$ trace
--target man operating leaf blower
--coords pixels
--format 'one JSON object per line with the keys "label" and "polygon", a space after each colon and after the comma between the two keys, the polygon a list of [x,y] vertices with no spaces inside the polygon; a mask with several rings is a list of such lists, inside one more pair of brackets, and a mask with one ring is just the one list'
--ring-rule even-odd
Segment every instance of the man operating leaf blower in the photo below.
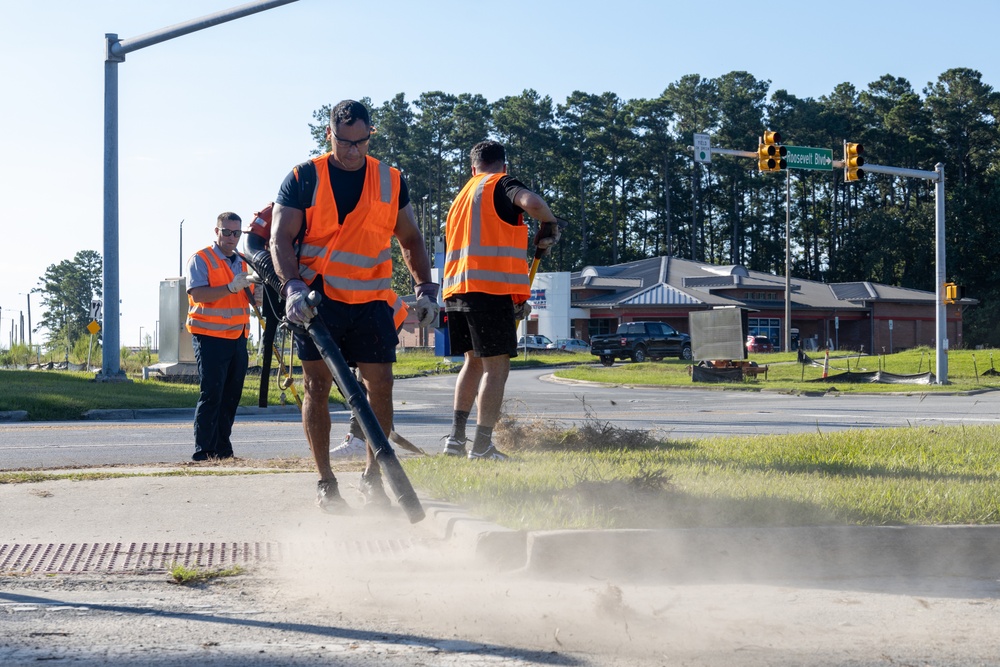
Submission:
{"label": "man operating leaf blower", "polygon": [[[317,487],[317,503],[325,512],[340,513],[348,510],[330,466],[329,451],[330,428],[329,393],[335,380],[360,420],[369,445],[367,465],[360,486],[368,504],[388,505],[380,470],[385,468],[391,489],[414,522],[424,515],[386,437],[392,428],[392,366],[398,341],[391,306],[391,239],[395,235],[403,250],[403,257],[416,284],[416,313],[421,327],[436,321],[438,284],[431,282],[429,261],[401,173],[366,154],[372,128],[366,107],[348,99],[334,106],[327,132],[332,151],[293,168],[282,184],[273,208],[270,257],[285,305],[285,320],[301,329],[295,336],[296,351],[302,363],[304,380],[303,425],[320,477]],[[368,392],[366,400],[347,364],[357,365]]]}

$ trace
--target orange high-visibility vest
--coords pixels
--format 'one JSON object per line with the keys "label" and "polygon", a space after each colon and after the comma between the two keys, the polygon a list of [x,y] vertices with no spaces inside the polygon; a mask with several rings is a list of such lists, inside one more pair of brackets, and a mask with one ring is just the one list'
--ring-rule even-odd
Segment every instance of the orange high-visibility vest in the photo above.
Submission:
{"label": "orange high-visibility vest", "polygon": [[516,227],[500,219],[493,204],[494,190],[503,173],[487,173],[477,175],[470,179],[456,198],[448,213],[446,229],[446,253],[443,286],[446,299],[453,295],[474,292],[511,296],[515,302],[522,302],[530,296],[527,259],[528,231],[520,216]]}
{"label": "orange high-visibility vest", "polygon": [[340,222],[336,204],[330,183],[328,159],[329,153],[313,159],[317,174],[313,205],[306,209],[306,231],[300,247],[299,269],[301,278],[310,285],[317,275],[323,276],[324,293],[331,299],[352,304],[383,300],[392,306],[399,297],[391,289],[392,268],[391,243],[398,214],[398,202],[400,191],[400,172],[368,156],[363,190],[357,206]]}
{"label": "orange high-visibility vest", "polygon": [[[196,302],[188,293],[189,312],[186,322],[186,327],[189,333],[207,335],[220,338],[235,339],[249,334],[249,323],[250,305],[243,290],[234,294],[230,294],[215,301],[207,303]],[[208,267],[209,286],[214,287],[228,285],[235,276],[230,264],[219,259],[211,246],[196,253]],[[245,263],[241,259],[239,265],[240,271],[247,271]]]}

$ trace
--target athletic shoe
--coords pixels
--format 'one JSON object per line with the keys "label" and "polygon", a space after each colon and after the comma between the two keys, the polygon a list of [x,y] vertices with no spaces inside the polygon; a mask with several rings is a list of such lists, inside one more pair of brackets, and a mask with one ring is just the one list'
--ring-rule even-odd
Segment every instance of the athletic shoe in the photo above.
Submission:
{"label": "athletic shoe", "polygon": [[373,507],[382,508],[389,507],[391,502],[384,489],[381,474],[377,472],[363,473],[360,479],[359,488],[365,499],[365,505]]}
{"label": "athletic shoe", "polygon": [[344,499],[340,495],[337,481],[333,479],[331,480],[320,480],[317,484],[317,496],[316,503],[323,511],[333,514],[343,514],[349,512],[349,507]]}
{"label": "athletic shoe", "polygon": [[343,442],[337,446],[330,449],[330,459],[361,458],[366,456],[367,448],[365,440],[348,433]]}
{"label": "athletic shoe", "polygon": [[449,456],[465,457],[467,453],[465,445],[465,441],[459,440],[456,438],[449,436],[446,441],[445,446],[442,453]]}
{"label": "athletic shoe", "polygon": [[498,450],[491,444],[487,449],[482,452],[471,451],[468,455],[468,460],[485,460],[508,461],[509,457]]}

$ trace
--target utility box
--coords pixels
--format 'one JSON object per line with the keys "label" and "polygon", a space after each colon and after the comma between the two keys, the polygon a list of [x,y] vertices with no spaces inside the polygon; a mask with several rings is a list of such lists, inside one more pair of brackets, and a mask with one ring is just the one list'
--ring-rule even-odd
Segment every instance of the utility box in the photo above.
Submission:
{"label": "utility box", "polygon": [[198,375],[197,367],[192,344],[192,336],[185,327],[188,310],[188,299],[186,289],[186,279],[182,277],[162,279],[159,286],[159,362],[148,369],[163,375]]}

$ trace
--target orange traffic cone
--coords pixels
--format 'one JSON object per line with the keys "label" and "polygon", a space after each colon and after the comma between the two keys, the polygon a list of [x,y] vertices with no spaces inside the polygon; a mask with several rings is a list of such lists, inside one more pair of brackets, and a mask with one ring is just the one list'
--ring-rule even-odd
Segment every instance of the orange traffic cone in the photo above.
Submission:
{"label": "orange traffic cone", "polygon": [[825,354],[825,358],[822,376],[824,379],[828,377],[829,365],[829,350],[827,350]]}

